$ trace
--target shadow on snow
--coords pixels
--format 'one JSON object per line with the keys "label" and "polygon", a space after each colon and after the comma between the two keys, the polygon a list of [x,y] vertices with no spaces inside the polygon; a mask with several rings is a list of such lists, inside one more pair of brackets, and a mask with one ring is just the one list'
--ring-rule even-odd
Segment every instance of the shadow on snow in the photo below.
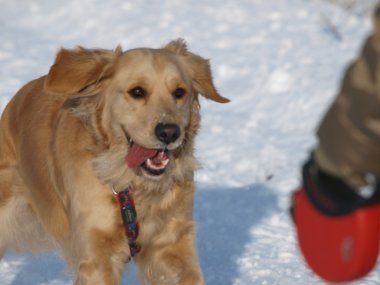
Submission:
{"label": "shadow on snow", "polygon": [[258,184],[241,188],[227,189],[213,189],[209,190],[200,188],[196,195],[195,210],[195,216],[198,226],[198,248],[200,260],[206,283],[209,285],[231,285],[233,281],[238,275],[238,268],[236,262],[237,258],[244,253],[245,247],[252,239],[250,232],[251,228],[258,224],[266,214],[273,211],[277,207],[277,198],[271,189],[262,184]]}

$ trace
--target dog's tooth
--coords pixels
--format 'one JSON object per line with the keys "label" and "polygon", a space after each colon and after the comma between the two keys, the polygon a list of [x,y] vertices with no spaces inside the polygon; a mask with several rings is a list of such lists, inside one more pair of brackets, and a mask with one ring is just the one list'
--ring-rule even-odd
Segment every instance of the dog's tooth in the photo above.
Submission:
{"label": "dog's tooth", "polygon": [[165,168],[169,162],[169,159],[167,159],[162,162],[162,163]]}
{"label": "dog's tooth", "polygon": [[165,168],[169,162],[169,159],[167,159],[161,162],[161,164],[159,166],[154,164],[151,159],[147,159],[146,164],[148,168],[155,170],[161,170]]}
{"label": "dog's tooth", "polygon": [[152,169],[157,170],[158,169],[157,166],[154,165],[151,159],[148,159],[147,162],[147,166]]}

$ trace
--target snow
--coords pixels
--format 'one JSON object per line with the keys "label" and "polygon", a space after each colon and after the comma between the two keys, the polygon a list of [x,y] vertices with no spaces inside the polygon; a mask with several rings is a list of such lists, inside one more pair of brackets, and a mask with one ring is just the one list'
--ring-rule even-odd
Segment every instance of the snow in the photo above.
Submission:
{"label": "snow", "polygon": [[[350,13],[328,3],[315,0],[206,0],[202,1],[182,0],[150,1],[50,0],[12,1],[0,0],[0,109],[4,108],[11,97],[23,84],[47,72],[59,47],[72,47],[76,46],[114,48],[120,43],[125,49],[142,46],[158,47],[175,38],[185,38],[192,51],[210,59],[216,84],[221,94],[231,99],[231,103],[222,105],[202,99],[203,126],[197,142],[196,154],[204,166],[196,175],[198,190],[196,198],[195,216],[198,226],[198,244],[201,264],[208,285],[247,285],[256,284],[285,285],[324,284],[307,269],[298,251],[288,210],[290,193],[299,183],[299,169],[315,142],[314,130],[337,90],[345,68],[358,52],[371,27],[369,17]],[[9,252],[0,263],[0,285],[71,285],[72,277],[67,273],[64,261],[55,252],[34,255]],[[367,278],[352,284],[380,284],[380,269],[376,268]],[[124,276],[123,284],[138,284],[134,265]],[[341,34],[342,40],[337,39],[326,21],[326,15]]]}

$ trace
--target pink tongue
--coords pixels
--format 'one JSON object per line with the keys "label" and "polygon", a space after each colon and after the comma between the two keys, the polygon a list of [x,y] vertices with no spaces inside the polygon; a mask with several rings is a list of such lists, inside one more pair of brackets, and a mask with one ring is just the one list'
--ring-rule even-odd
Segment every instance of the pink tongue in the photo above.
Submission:
{"label": "pink tongue", "polygon": [[145,161],[149,158],[151,158],[157,155],[158,151],[154,149],[149,149],[142,147],[135,143],[136,144],[133,144],[128,153],[126,157],[126,161],[129,168],[134,168],[139,166]]}

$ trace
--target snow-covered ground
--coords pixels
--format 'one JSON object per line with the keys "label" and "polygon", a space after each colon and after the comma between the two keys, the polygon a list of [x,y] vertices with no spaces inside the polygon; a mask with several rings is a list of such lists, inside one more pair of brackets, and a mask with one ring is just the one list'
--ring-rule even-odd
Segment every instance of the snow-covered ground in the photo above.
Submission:
{"label": "snow-covered ground", "polygon": [[[195,217],[198,224],[198,244],[201,262],[207,285],[250,285],[254,284],[283,285],[323,284],[305,266],[296,246],[293,229],[288,213],[289,194],[299,183],[299,167],[315,143],[314,130],[337,89],[344,69],[355,56],[372,25],[368,17],[348,14],[339,8],[314,0],[205,0],[201,1],[181,0],[152,1],[92,0],[16,0],[12,1],[0,0],[0,110],[4,107],[11,97],[24,83],[47,72],[59,47],[71,47],[76,46],[114,48],[120,43],[124,49],[141,46],[158,47],[175,38],[185,38],[191,50],[211,59],[216,84],[222,94],[232,100],[231,104],[221,105],[202,100],[203,126],[197,142],[197,155],[204,166],[196,176],[198,183]],[[65,285],[73,282],[60,257],[55,253],[33,255],[9,252],[0,263],[0,285]],[[380,267],[368,277],[353,284],[380,284]],[[138,284],[133,266],[125,275],[123,284]],[[326,21],[326,16],[339,31],[342,39],[337,38]]]}

